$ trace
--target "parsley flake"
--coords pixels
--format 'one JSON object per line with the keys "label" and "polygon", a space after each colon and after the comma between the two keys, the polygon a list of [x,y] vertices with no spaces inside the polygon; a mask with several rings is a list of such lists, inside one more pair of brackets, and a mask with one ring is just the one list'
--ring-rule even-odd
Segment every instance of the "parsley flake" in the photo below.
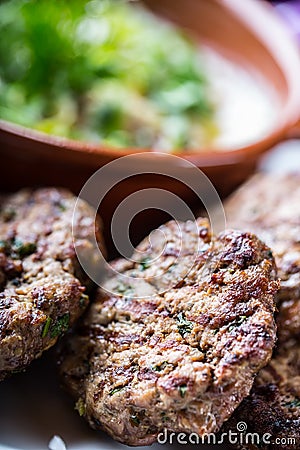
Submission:
{"label": "parsley flake", "polygon": [[51,338],[54,338],[59,336],[68,330],[70,318],[70,314],[68,312],[57,319],[55,323],[51,326],[50,335],[51,333]]}
{"label": "parsley flake", "polygon": [[180,385],[178,389],[181,397],[184,398],[186,394],[187,390],[187,385],[185,384],[181,384],[183,385]]}
{"label": "parsley flake", "polygon": [[44,324],[42,332],[42,338],[45,338],[47,335],[49,331],[52,320],[51,317],[48,316]]}
{"label": "parsley flake", "polygon": [[177,317],[177,327],[180,334],[183,338],[186,334],[192,333],[191,332],[193,328],[193,322],[190,321],[186,319],[184,313],[182,312],[180,312]]}

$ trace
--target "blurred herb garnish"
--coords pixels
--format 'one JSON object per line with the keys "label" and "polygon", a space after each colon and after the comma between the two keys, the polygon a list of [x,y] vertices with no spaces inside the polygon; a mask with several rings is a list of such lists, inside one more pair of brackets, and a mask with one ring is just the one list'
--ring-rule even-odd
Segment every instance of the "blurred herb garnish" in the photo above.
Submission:
{"label": "blurred herb garnish", "polygon": [[66,0],[4,0],[0,5],[0,118],[40,130],[47,133],[96,142],[104,142],[116,146],[152,147],[175,150],[187,147],[199,148],[199,139],[212,140],[217,132],[214,122],[214,106],[210,98],[208,83],[197,46],[179,31],[147,13],[137,4],[132,5],[120,0],[75,0],[71,2]]}

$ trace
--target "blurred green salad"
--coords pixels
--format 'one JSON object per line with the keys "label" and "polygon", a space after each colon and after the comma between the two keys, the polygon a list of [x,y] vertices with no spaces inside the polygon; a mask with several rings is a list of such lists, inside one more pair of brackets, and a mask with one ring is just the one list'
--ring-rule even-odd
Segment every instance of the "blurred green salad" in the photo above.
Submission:
{"label": "blurred green salad", "polygon": [[214,119],[214,107],[199,50],[182,32],[156,18],[137,3],[118,0],[50,0],[10,0],[0,2],[0,118],[55,135],[121,147],[128,146],[161,149],[167,151],[188,148],[198,148],[212,141],[218,132]]}

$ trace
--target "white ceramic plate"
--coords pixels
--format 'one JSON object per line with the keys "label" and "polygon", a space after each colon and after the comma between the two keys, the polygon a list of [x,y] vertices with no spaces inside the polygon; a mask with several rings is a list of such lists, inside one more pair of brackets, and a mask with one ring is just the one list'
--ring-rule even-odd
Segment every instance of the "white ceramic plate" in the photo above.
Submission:
{"label": "white ceramic plate", "polygon": [[[0,450],[48,450],[48,443],[55,434],[61,436],[66,444],[68,450],[123,450],[130,448],[112,440],[103,433],[91,430],[74,409],[74,402],[61,390],[56,376],[55,365],[51,358],[49,353],[40,360],[35,362],[25,373],[16,375],[0,384]],[[285,144],[281,144],[263,163],[264,168],[278,173],[282,171],[300,169],[300,141],[292,141]],[[187,450],[199,448],[208,450],[219,449],[227,450],[227,446],[206,446],[170,444],[162,445],[157,444],[152,446],[150,450],[176,450],[183,448]],[[150,449],[150,447],[137,447],[141,449]]]}

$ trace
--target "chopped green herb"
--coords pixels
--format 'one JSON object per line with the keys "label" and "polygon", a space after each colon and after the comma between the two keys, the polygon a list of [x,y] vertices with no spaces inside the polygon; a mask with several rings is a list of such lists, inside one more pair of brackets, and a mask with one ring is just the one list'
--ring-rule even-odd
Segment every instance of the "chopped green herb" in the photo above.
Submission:
{"label": "chopped green herb", "polygon": [[165,414],[167,413],[163,412],[161,414],[161,418],[163,423],[168,421],[169,419],[169,417]]}
{"label": "chopped green herb", "polygon": [[187,391],[187,385],[185,384],[181,384],[183,385],[180,385],[178,389],[179,389],[180,396],[183,398],[184,398]]}
{"label": "chopped green herb", "polygon": [[18,239],[14,239],[13,243],[12,244],[11,249],[15,256],[20,257],[24,257],[29,255],[35,252],[37,247],[35,243],[31,242],[23,242],[22,240]]}
{"label": "chopped green herb", "polygon": [[45,338],[47,335],[49,331],[52,320],[51,317],[47,317],[47,318],[44,324],[42,332],[42,338]]}
{"label": "chopped green herb", "polygon": [[273,258],[273,255],[272,250],[269,249],[267,253],[267,257],[269,258]]}
{"label": "chopped green herb", "polygon": [[216,335],[218,333],[219,329],[216,329],[212,330],[213,334]]}
{"label": "chopped green herb", "polygon": [[300,408],[300,398],[296,397],[294,400],[285,404],[286,407],[291,407],[291,408],[295,407],[299,408],[298,407]]}
{"label": "chopped green herb", "polygon": [[64,212],[65,210],[66,212],[66,206],[60,201],[59,201],[55,203],[55,207],[56,205],[60,210]]}
{"label": "chopped green herb", "polygon": [[21,283],[20,279],[16,278],[15,278],[11,280],[11,284],[16,287],[18,287],[22,284]]}
{"label": "chopped green herb", "polygon": [[132,2],[111,0],[76,1],[22,0],[0,1],[0,35],[7,37],[0,40],[1,81],[0,86],[0,118],[55,135],[121,147],[156,148],[179,151],[184,147],[198,149],[199,145],[213,142],[219,131],[215,118],[216,107],[205,68],[200,59],[198,45],[175,28],[159,20]]}
{"label": "chopped green herb", "polygon": [[66,313],[57,319],[55,323],[51,326],[50,335],[51,333],[51,338],[55,338],[55,337],[59,336],[68,330],[70,317],[69,313]]}
{"label": "chopped green herb", "polygon": [[155,371],[161,372],[160,371],[164,370],[164,368],[168,365],[168,361],[163,361],[162,363],[155,365],[151,368]]}
{"label": "chopped green herb", "polygon": [[24,242],[20,239],[16,238],[14,238],[10,240],[0,240],[0,250],[1,252],[10,253],[12,258],[21,258],[29,255],[36,251],[36,244],[32,242]]}
{"label": "chopped green herb", "polygon": [[140,422],[140,420],[136,414],[132,414],[130,417],[130,421],[131,425],[135,426],[139,426]]}
{"label": "chopped green herb", "polygon": [[120,391],[123,389],[124,389],[125,386],[119,386],[115,388],[110,391],[109,394],[111,396]]}
{"label": "chopped green herb", "polygon": [[133,289],[131,285],[126,285],[122,283],[119,283],[114,289],[120,294],[127,295],[131,294],[133,291]]}
{"label": "chopped green herb", "polygon": [[142,271],[144,271],[150,267],[151,263],[151,259],[150,257],[146,257],[142,259],[139,264]]}
{"label": "chopped green herb", "polygon": [[191,333],[191,332],[193,328],[193,323],[185,318],[185,317],[184,313],[180,312],[177,317],[177,327],[180,334],[183,338],[186,334]]}
{"label": "chopped green herb", "polygon": [[85,294],[81,294],[81,296],[79,300],[79,304],[81,308],[84,308],[87,304],[89,301],[89,296]]}
{"label": "chopped green herb", "polygon": [[244,323],[247,319],[247,316],[239,316],[239,318],[234,322],[232,324],[229,328],[229,332],[233,331],[236,327],[238,327]]}
{"label": "chopped green herb", "polygon": [[76,403],[75,406],[75,410],[77,410],[80,416],[84,416],[86,411],[85,403],[83,399],[80,397]]}

